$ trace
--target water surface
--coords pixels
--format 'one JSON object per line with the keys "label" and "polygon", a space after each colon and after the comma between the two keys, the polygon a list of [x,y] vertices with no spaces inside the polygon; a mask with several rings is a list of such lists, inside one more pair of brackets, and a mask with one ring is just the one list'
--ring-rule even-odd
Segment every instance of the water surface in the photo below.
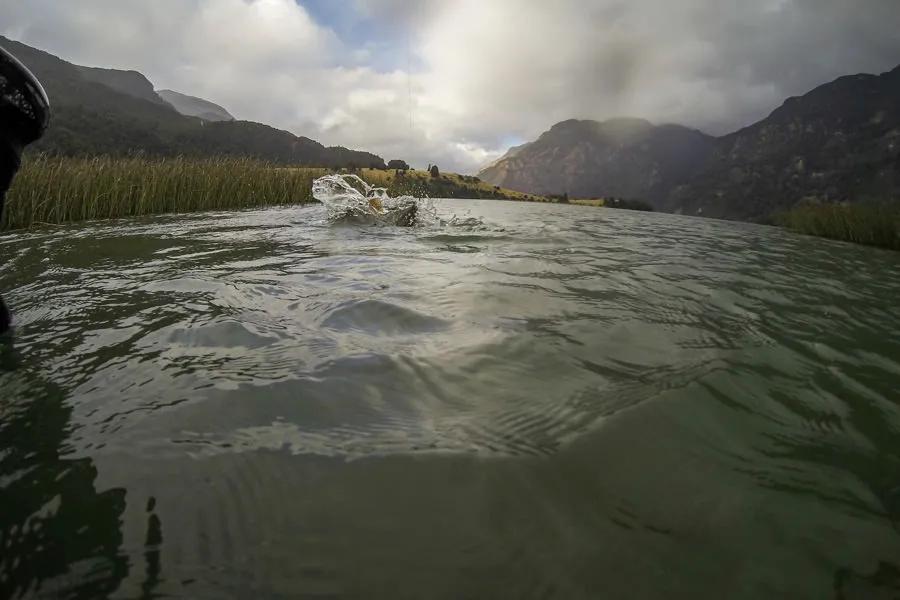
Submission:
{"label": "water surface", "polygon": [[501,598],[896,597],[900,583],[900,254],[815,239],[751,225],[583,207],[478,201],[440,201],[440,213],[471,217],[445,227],[394,228],[328,225],[321,207],[170,217],[64,227],[0,236],[0,287],[18,319],[14,333],[0,342],[0,597]]}

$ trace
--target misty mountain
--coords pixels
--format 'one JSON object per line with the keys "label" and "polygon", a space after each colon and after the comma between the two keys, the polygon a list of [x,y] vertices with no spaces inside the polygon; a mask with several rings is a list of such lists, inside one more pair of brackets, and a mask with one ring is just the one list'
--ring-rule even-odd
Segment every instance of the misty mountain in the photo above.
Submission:
{"label": "misty mountain", "polygon": [[479,171],[483,173],[502,163],[504,161],[514,157],[531,144],[529,141],[520,145],[509,148],[505,154],[499,158],[483,165]]}
{"label": "misty mountain", "polygon": [[609,121],[569,120],[556,124],[535,141],[513,149],[504,157],[480,173],[479,177],[495,185],[536,194],[553,194],[566,192],[573,197],[618,197],[660,200],[673,187],[698,171],[713,150],[715,139],[698,131],[676,125],[654,125],[642,119],[614,119]]}
{"label": "misty mountain", "polygon": [[645,121],[630,119],[607,121],[566,121],[558,124],[534,142],[500,160],[479,174],[485,181],[529,193],[567,193],[576,197],[617,196],[647,199],[659,210],[733,219],[762,220],[801,201],[834,202],[876,200],[883,201],[900,199],[900,67],[882,75],[851,75],[822,86],[801,97],[791,98],[764,120],[718,139],[675,125],[654,126]]}
{"label": "misty mountain", "polygon": [[286,165],[339,167],[350,166],[385,167],[383,159],[373,154],[339,147],[326,147],[313,140],[262,124],[243,121],[216,122],[210,123],[200,118],[183,115],[154,92],[152,84],[138,72],[80,67],[45,52],[0,36],[0,44],[21,60],[41,81],[51,101],[53,116],[47,135],[31,147],[28,151],[73,156],[142,154],[153,156],[247,156]]}
{"label": "misty mountain", "polygon": [[156,93],[161,99],[172,105],[181,115],[196,117],[208,122],[229,121],[234,121],[235,119],[226,109],[210,101],[187,95],[171,90],[157,90]]}

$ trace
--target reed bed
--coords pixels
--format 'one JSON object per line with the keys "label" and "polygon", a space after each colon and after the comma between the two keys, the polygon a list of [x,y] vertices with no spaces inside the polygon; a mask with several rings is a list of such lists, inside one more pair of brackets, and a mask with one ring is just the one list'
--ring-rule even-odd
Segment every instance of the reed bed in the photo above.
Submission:
{"label": "reed bed", "polygon": [[7,196],[6,208],[0,220],[0,229],[28,228],[36,225],[168,213],[242,209],[312,202],[311,186],[314,179],[326,173],[325,169],[304,168],[298,169],[278,168],[258,160],[237,158],[199,159],[179,158],[166,159],[134,158],[70,158],[39,156],[26,159]]}
{"label": "reed bed", "polygon": [[801,204],[775,218],[777,223],[800,233],[880,247],[895,249],[900,249],[900,204],[875,204],[863,203],[861,204]]}

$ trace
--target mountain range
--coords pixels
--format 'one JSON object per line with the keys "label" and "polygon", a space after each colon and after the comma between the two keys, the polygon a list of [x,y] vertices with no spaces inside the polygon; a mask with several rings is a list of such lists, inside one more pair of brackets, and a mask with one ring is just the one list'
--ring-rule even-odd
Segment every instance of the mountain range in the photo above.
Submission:
{"label": "mountain range", "polygon": [[568,194],[574,197],[621,197],[647,200],[658,210],[723,218],[763,221],[801,201],[820,202],[900,201],[900,67],[880,75],[856,75],[843,77],[799,97],[791,98],[762,121],[728,135],[716,137],[679,125],[654,125],[641,119],[615,119],[607,121],[571,120],[558,123],[534,141],[517,147],[479,173],[480,178],[492,184],[534,194]]}
{"label": "mountain range", "polygon": [[[481,171],[479,178],[494,185],[536,195],[565,194],[574,197],[611,197],[646,201],[661,211],[734,219],[764,221],[799,202],[900,201],[900,67],[880,75],[861,74],[843,77],[799,97],[788,99],[764,120],[719,138],[676,124],[655,125],[643,119],[623,118],[604,121],[568,120],[555,125],[536,140],[510,149],[503,157]],[[218,104],[170,90],[158,90],[139,72],[76,65],[21,43],[0,36],[0,44],[22,60],[43,82],[53,105],[53,126],[31,151],[62,155],[237,156],[249,156],[284,165],[336,167],[386,167],[382,158],[370,153],[341,147],[326,147],[311,139],[258,123],[237,120]]]}
{"label": "mountain range", "polygon": [[0,44],[23,62],[41,81],[51,101],[53,112],[52,125],[43,139],[30,147],[30,151],[69,156],[92,155],[123,155],[139,153],[151,156],[237,156],[252,157],[278,164],[300,166],[385,168],[384,159],[371,153],[339,147],[326,147],[316,141],[259,123],[235,120],[225,109],[208,101],[166,90],[158,92],[147,78],[139,72],[79,66],[65,61],[48,53],[0,36]]}
{"label": "mountain range", "polygon": [[712,152],[714,139],[698,131],[675,125],[655,126],[646,120],[622,118],[601,122],[586,120],[567,120],[555,125],[533,142],[515,147],[501,159],[480,173],[478,177],[492,184],[541,195],[568,193],[572,197],[621,197],[651,199],[660,198],[688,172],[697,170]]}

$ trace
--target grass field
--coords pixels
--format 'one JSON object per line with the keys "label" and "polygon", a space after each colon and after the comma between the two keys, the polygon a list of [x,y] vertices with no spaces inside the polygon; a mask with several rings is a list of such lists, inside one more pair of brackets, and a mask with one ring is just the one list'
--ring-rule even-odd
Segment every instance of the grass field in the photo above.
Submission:
{"label": "grass field", "polygon": [[605,207],[606,203],[606,200],[601,198],[592,198],[590,199],[570,199],[568,203],[578,205],[598,207]]}
{"label": "grass field", "polygon": [[86,159],[37,157],[26,160],[7,196],[6,207],[0,221],[0,229],[26,228],[39,224],[58,224],[66,222],[168,213],[250,208],[311,202],[311,181],[325,173],[325,169],[279,169],[255,160],[226,158],[193,160],[189,159],[101,158]]}
{"label": "grass field", "polygon": [[393,170],[362,169],[359,176],[371,185],[387,188],[391,195],[411,195],[419,197],[446,198],[474,198],[514,200],[519,201],[550,202],[551,200],[542,196],[527,194],[491,185],[482,181],[476,177],[445,172],[435,179],[427,170],[413,170],[401,171],[399,175]]}
{"label": "grass field", "polygon": [[900,204],[802,204],[789,211],[776,215],[774,219],[777,224],[801,233],[862,244],[894,249],[900,249]]}

